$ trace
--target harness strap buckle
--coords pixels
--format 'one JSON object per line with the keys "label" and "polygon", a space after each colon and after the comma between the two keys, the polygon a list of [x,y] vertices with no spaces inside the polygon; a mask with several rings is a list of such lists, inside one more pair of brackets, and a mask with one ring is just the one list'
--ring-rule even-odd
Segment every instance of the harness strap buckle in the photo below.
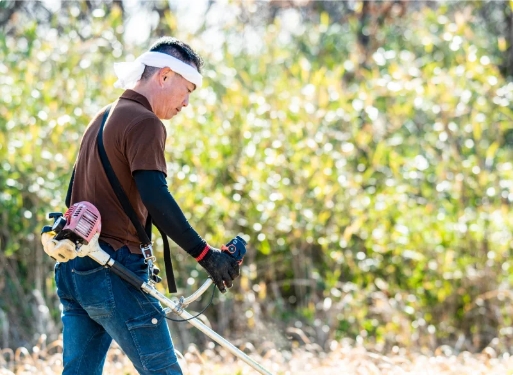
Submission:
{"label": "harness strap buckle", "polygon": [[156,258],[153,253],[152,243],[148,243],[150,244],[141,244],[140,247],[142,253],[144,257],[144,260],[148,267],[150,278],[150,282],[157,283],[161,281],[161,279],[158,275],[160,271],[159,268],[154,265],[154,262],[156,262]]}
{"label": "harness strap buckle", "polygon": [[141,243],[140,248],[142,253],[144,257],[145,263],[152,262],[156,262],[156,258],[153,253],[152,243],[150,243],[145,245]]}

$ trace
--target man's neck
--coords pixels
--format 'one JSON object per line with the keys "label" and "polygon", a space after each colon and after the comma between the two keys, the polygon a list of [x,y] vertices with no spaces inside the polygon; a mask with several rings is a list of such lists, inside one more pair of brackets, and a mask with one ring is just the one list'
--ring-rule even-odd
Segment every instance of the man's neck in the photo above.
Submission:
{"label": "man's neck", "polygon": [[143,96],[147,99],[149,103],[152,108],[152,111],[155,112],[154,107],[155,109],[155,107],[152,101],[153,96],[152,93],[152,89],[146,86],[147,85],[142,85],[138,83],[132,90]]}

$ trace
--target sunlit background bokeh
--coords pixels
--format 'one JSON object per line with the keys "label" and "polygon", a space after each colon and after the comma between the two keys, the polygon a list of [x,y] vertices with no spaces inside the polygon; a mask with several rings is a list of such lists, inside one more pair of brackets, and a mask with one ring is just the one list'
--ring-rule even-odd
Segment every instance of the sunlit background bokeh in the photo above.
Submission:
{"label": "sunlit background bokeh", "polygon": [[[43,333],[53,340],[60,333],[59,306],[53,279],[52,260],[45,256],[38,241],[46,212],[64,210],[64,197],[80,139],[92,115],[121,94],[114,86],[113,62],[133,60],[160,36],[172,35],[188,43],[203,56],[205,83],[179,117],[167,122],[168,185],[193,227],[213,245],[220,245],[239,233],[250,243],[240,282],[226,296],[217,296],[205,315],[214,329],[235,342],[284,350],[308,344],[321,351],[336,347],[343,339],[389,352],[395,345],[430,353],[444,345],[455,353],[493,348],[500,354],[513,350],[511,257],[512,249],[513,154],[512,109],[513,91],[512,6],[508,1],[453,2],[295,1],[82,1],[19,2],[0,0],[0,322],[0,347],[31,346]],[[188,295],[201,285],[207,274],[176,245],[173,251],[180,295]],[[192,344],[205,349],[209,340],[183,324],[171,324],[175,345],[183,351]]]}

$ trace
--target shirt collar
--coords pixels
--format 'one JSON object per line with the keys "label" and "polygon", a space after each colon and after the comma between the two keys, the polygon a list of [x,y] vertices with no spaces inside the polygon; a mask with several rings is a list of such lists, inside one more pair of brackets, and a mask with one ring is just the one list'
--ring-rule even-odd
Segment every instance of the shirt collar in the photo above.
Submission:
{"label": "shirt collar", "polygon": [[144,95],[140,94],[133,90],[129,89],[127,89],[120,97],[120,98],[134,101],[140,104],[146,108],[147,110],[152,111],[152,109],[151,105],[148,100]]}

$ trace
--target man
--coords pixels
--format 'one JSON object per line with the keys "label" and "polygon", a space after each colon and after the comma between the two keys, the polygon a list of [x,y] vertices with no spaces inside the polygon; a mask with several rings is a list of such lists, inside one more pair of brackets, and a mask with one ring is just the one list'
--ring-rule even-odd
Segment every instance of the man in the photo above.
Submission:
{"label": "man", "polygon": [[[159,40],[147,52],[131,63],[115,64],[115,70],[119,79],[116,85],[127,89],[112,106],[103,131],[103,143],[110,163],[140,222],[144,225],[149,213],[156,224],[175,242],[204,267],[222,292],[231,287],[233,281],[239,274],[239,264],[227,254],[208,245],[188,223],[179,207],[169,192],[166,182],[166,164],[164,155],[166,132],[161,120],[174,118],[189,102],[189,96],[202,82],[201,71],[202,60],[188,45],[173,38],[166,37]],[[140,292],[88,257],[77,257],[67,262],[57,263],[55,275],[58,295],[63,306],[64,374],[92,375],[101,374],[108,348],[114,338],[130,359],[140,374],[182,374],[174,352],[172,340],[160,305],[157,300]],[[90,123],[83,136],[66,202],[68,206],[80,201],[89,201],[99,209],[102,219],[100,246],[117,261],[148,281],[148,267],[141,252],[141,242],[133,225],[119,202],[103,168],[98,151],[97,138],[105,108]]]}

